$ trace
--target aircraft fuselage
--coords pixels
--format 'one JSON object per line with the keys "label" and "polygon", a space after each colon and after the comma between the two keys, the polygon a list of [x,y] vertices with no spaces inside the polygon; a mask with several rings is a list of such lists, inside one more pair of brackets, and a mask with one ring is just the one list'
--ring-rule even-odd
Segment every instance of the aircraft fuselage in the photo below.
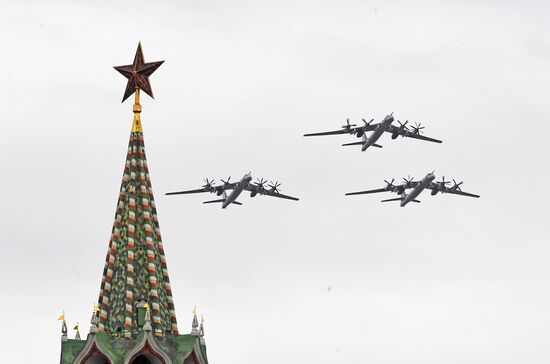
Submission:
{"label": "aircraft fuselage", "polygon": [[245,174],[241,180],[235,186],[222,204],[222,209],[224,209],[234,201],[238,198],[238,197],[248,185],[252,178],[250,174]]}
{"label": "aircraft fuselage", "polygon": [[376,143],[378,140],[384,133],[387,130],[394,120],[393,116],[391,115],[387,115],[383,120],[369,136],[367,137],[362,146],[362,151],[366,151],[366,149]]}
{"label": "aircraft fuselage", "polygon": [[404,197],[401,202],[401,207],[403,207],[408,203],[416,198],[422,191],[428,187],[435,178],[435,176],[433,173],[429,173],[420,181],[418,185],[413,188],[408,194],[404,195]]}

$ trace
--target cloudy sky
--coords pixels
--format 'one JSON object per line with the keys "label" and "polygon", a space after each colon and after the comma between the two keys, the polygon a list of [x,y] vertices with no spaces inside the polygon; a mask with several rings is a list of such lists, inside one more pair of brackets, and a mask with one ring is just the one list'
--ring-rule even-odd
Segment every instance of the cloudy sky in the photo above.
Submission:
{"label": "cloudy sky", "polygon": [[[2,233],[2,323],[0,347],[5,362],[30,363],[59,361],[61,326],[56,319],[64,309],[70,327],[79,321],[86,335],[92,306],[97,297],[132,123],[131,102],[120,103],[126,82],[111,66],[131,63],[138,41],[142,42],[146,61],[167,60],[151,78],[156,100],[144,96],[142,117],[146,146],[181,332],[189,332],[194,304],[205,316],[208,351],[211,363],[500,363],[547,363],[550,359],[550,303],[548,161],[550,67],[549,3],[541,1],[306,1],[181,1],[165,2],[3,1],[0,16],[1,121],[0,160],[4,201],[0,214]],[[442,145],[382,137],[383,148],[363,152],[339,146],[351,137],[302,138],[302,133],[335,129],[347,119],[381,118],[392,111],[398,119],[422,122],[427,135],[445,140]],[[301,197],[299,202],[241,196],[242,205],[222,210],[218,206],[201,204],[205,196],[165,196],[164,192],[200,186],[203,178],[239,178],[249,170],[256,176],[282,182],[282,192]],[[345,197],[346,192],[383,186],[383,178],[420,177],[431,171],[462,181],[464,190],[482,195],[480,199],[421,194],[422,203],[399,208],[397,203],[379,204],[386,195]]]}

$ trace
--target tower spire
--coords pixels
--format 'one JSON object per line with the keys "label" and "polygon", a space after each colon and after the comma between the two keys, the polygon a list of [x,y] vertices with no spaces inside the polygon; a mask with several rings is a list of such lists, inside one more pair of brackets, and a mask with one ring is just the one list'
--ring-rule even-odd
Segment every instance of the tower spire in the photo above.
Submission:
{"label": "tower spire", "polygon": [[113,227],[100,290],[99,301],[100,306],[98,330],[109,334],[122,333],[127,337],[132,337],[140,331],[137,316],[137,302],[148,302],[151,320],[150,324],[154,332],[169,332],[177,336],[178,332],[172,295],[151,183],[147,163],[140,115],[142,108],[140,102],[141,90],[153,97],[149,77],[164,61],[145,63],[141,46],[139,43],[133,64],[114,68],[128,79],[123,101],[135,92],[135,101],[133,107],[134,116],[126,160]]}

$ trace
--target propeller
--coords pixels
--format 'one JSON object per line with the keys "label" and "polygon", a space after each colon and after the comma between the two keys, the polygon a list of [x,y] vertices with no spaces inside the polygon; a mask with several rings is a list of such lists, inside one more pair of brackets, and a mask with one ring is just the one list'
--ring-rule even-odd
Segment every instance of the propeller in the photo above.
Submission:
{"label": "propeller", "polygon": [[207,178],[204,179],[204,180],[206,184],[202,186],[203,188],[208,189],[212,189],[214,185],[215,184],[213,179],[211,180],[210,180]]}
{"label": "propeller", "polygon": [[426,127],[421,126],[421,123],[416,123],[415,121],[415,124],[413,128],[412,129],[412,130],[414,134],[419,134],[423,132],[421,130],[425,128]]}
{"label": "propeller", "polygon": [[409,130],[407,126],[405,125],[409,122],[408,121],[407,119],[404,123],[401,123],[398,119],[397,122],[398,122],[400,126],[399,125],[399,129],[403,130],[407,130],[407,131]]}
{"label": "propeller", "polygon": [[391,190],[396,186],[392,184],[395,180],[395,178],[392,178],[391,182],[389,182],[386,180],[383,181],[387,184],[386,189],[387,190]]}
{"label": "propeller", "polygon": [[374,120],[375,119],[371,119],[368,123],[363,117],[362,121],[366,124],[364,125],[368,127],[369,125],[370,127],[370,125]]}
{"label": "propeller", "polygon": [[228,181],[221,180],[224,184],[224,188],[228,186],[229,182],[231,177],[229,176],[227,180]]}
{"label": "propeller", "polygon": [[264,180],[262,177],[261,179],[257,179],[256,186],[260,188],[260,189],[264,189],[264,184],[267,183],[267,180]]}
{"label": "propeller", "polygon": [[271,184],[267,185],[271,188],[271,192],[275,193],[279,193],[278,187],[281,185],[277,180],[275,183],[271,182]]}
{"label": "propeller", "polygon": [[415,177],[410,178],[412,177],[408,176],[408,179],[404,178],[403,179],[405,183],[405,187],[409,187],[414,178]]}
{"label": "propeller", "polygon": [[342,129],[352,129],[350,128],[356,126],[356,124],[350,124],[349,119],[348,117],[346,120],[346,125],[342,125]]}
{"label": "propeller", "polygon": [[452,183],[449,181],[445,181],[445,176],[442,176],[442,180],[437,182],[439,184],[443,186],[445,186],[447,184]]}
{"label": "propeller", "polygon": [[461,184],[463,184],[463,181],[462,181],[458,183],[453,179],[453,183],[454,183],[453,187],[450,188],[454,190],[462,191],[460,187]]}

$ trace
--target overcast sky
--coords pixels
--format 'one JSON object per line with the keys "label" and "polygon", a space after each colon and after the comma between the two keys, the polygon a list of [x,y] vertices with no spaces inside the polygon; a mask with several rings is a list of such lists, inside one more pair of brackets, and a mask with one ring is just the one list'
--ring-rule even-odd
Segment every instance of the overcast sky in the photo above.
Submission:
{"label": "overcast sky", "polygon": [[[3,288],[0,348],[6,363],[59,362],[61,326],[56,319],[64,309],[70,328],[79,321],[86,336],[93,302],[97,299],[132,123],[131,101],[120,103],[127,81],[111,67],[131,62],[139,40],[147,61],[167,60],[151,78],[155,101],[144,95],[142,119],[148,159],[181,333],[189,332],[194,304],[205,317],[209,358],[212,364],[337,363],[399,364],[404,363],[548,363],[550,359],[549,169],[550,3],[542,1],[224,1],[122,2],[94,1],[2,1],[0,16],[1,121],[0,162],[4,203],[0,211]],[[355,140],[349,136],[302,138],[302,133],[337,129],[345,120],[380,119],[392,111],[397,119],[423,122],[426,135],[445,140],[442,144],[382,137],[383,148],[363,152],[340,144]],[[201,186],[203,177],[237,179],[250,170],[256,176],[282,182],[282,192],[301,197],[299,202],[242,195],[242,206],[201,205],[208,196],[165,196],[164,192]],[[392,195],[343,196],[347,192],[384,186],[383,178],[420,177],[433,170],[449,179],[464,180],[463,190],[483,195],[480,199],[422,194],[420,204],[379,203]]]}

